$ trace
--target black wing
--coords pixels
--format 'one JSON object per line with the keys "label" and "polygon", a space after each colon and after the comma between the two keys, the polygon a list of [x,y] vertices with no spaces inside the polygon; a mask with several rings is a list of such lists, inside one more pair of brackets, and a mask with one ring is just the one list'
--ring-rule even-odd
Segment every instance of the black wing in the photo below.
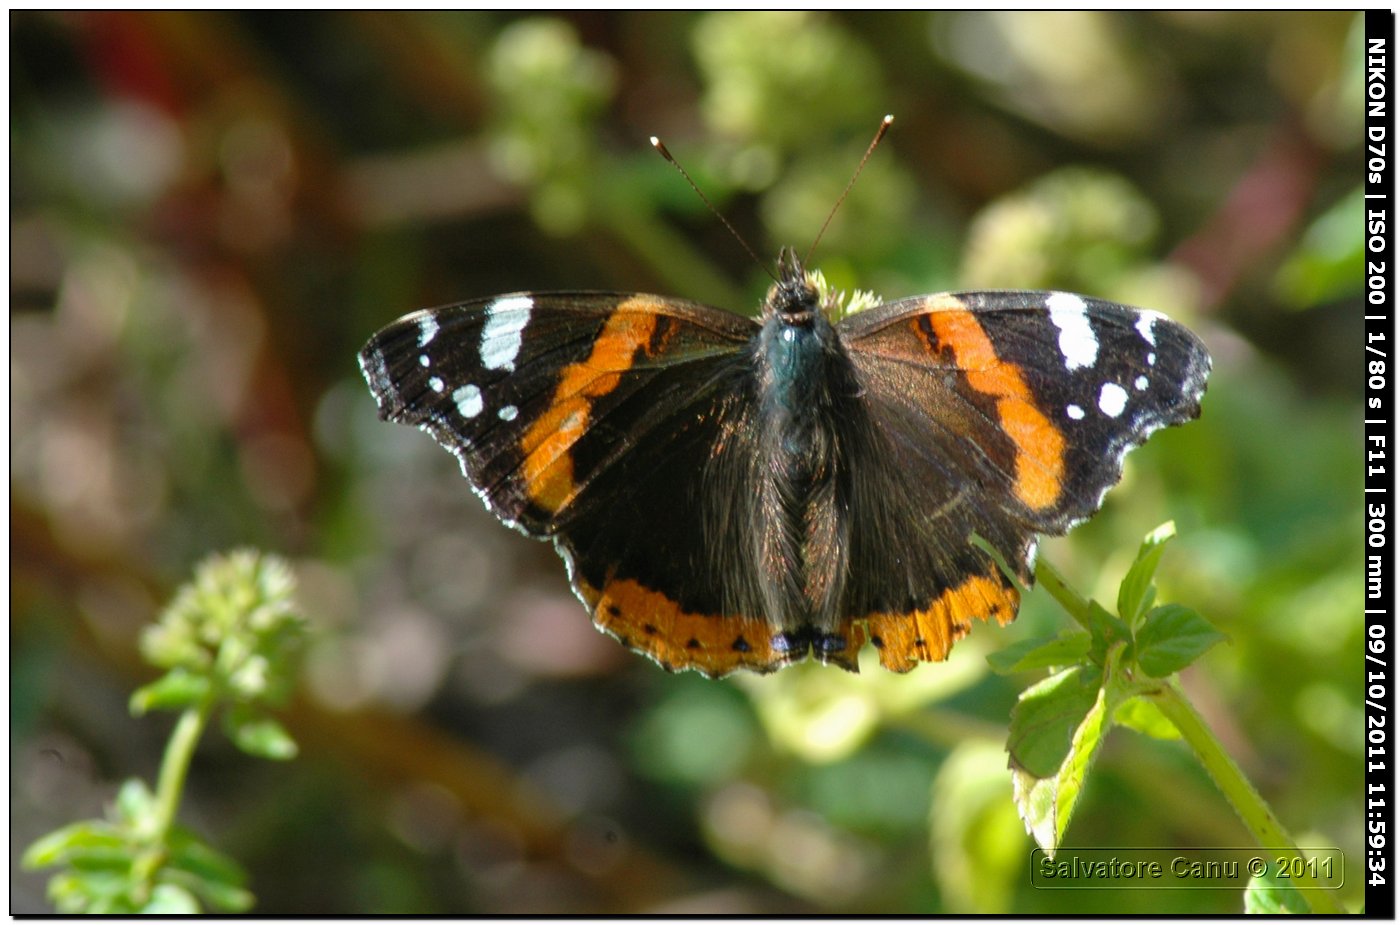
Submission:
{"label": "black wing", "polygon": [[750,344],[759,329],[753,320],[691,302],[634,294],[551,294],[506,296],[411,314],[380,331],[361,352],[361,365],[385,419],[419,426],[457,455],[472,486],[498,518],[532,536],[553,539],[569,567],[571,583],[600,627],[670,668],[695,668],[716,676],[742,666],[766,671],[788,661],[758,607],[756,565],[744,554],[745,504],[736,494],[753,463],[750,442],[754,409]]}
{"label": "black wing", "polygon": [[[855,497],[868,503],[851,505],[851,570],[847,611],[867,623],[886,666],[904,670],[919,660],[942,658],[953,639],[965,633],[973,618],[1014,617],[1018,594],[989,554],[971,543],[974,535],[991,546],[1024,583],[1030,582],[1035,533],[1061,534],[1099,508],[1104,493],[1121,477],[1123,456],[1156,429],[1197,417],[1211,362],[1195,334],[1160,315],[1066,293],[981,291],[923,297],[888,304],[850,317],[838,327],[865,392],[874,443],[894,463],[853,472]],[[901,567],[880,571],[867,564],[890,559],[880,547],[900,532]]]}

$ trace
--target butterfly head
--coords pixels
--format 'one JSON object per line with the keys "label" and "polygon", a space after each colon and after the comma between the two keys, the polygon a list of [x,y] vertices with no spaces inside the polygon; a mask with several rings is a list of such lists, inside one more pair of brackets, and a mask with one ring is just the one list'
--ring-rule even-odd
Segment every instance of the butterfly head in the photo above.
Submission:
{"label": "butterfly head", "polygon": [[882,300],[872,293],[859,290],[849,293],[832,289],[819,269],[808,271],[793,249],[786,247],[780,252],[777,281],[769,289],[763,305],[764,318],[775,317],[787,325],[809,326],[818,313],[833,322],[856,312],[879,305]]}
{"label": "butterfly head", "polygon": [[776,317],[786,325],[809,326],[824,307],[818,290],[810,279],[801,260],[792,248],[784,247],[780,252],[776,282],[770,289],[764,301],[763,313],[765,318]]}

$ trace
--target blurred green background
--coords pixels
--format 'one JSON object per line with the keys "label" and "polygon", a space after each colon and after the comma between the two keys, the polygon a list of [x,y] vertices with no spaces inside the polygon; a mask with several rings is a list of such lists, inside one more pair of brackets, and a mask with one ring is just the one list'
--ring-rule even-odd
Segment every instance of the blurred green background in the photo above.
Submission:
{"label": "blurred green background", "polygon": [[[252,760],[212,734],[197,756],[182,818],[248,866],[261,913],[612,913],[1237,912],[1240,895],[1216,892],[1035,892],[1027,881],[1029,842],[1012,806],[1003,744],[1010,705],[1032,678],[990,676],[985,653],[1070,622],[1038,591],[1006,630],[979,626],[947,662],[900,676],[808,667],[717,682],[664,672],[593,630],[552,550],[500,527],[469,491],[451,457],[418,431],[379,423],[354,355],[373,330],[413,308],[522,289],[595,288],[673,293],[753,312],[768,281],[646,140],[658,134],[762,256],[809,244],[884,113],[898,117],[814,257],[834,285],[896,297],[959,287],[1062,287],[1166,311],[1203,335],[1216,360],[1203,418],[1136,451],[1098,518],[1041,548],[1082,590],[1109,600],[1142,535],[1168,518],[1179,526],[1161,571],[1161,597],[1191,604],[1231,636],[1184,676],[1187,692],[1302,845],[1340,846],[1349,862],[1344,900],[1359,902],[1361,846],[1361,17],[1350,13],[612,13],[565,14],[11,14],[11,849],[71,819],[98,814],[123,776],[154,774],[170,719],[129,717],[127,695],[154,674],[135,658],[135,634],[208,551],[252,543],[291,557],[317,634],[289,723],[304,751],[290,766]],[[1108,739],[1066,840],[1073,846],[1248,846],[1250,837],[1181,745],[1119,729]],[[12,912],[44,910],[43,875],[12,870]]]}

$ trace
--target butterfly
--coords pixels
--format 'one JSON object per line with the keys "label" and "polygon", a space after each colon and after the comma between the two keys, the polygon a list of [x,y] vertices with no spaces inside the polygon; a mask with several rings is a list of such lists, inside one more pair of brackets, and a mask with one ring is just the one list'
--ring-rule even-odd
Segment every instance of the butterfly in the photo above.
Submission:
{"label": "butterfly", "polygon": [[976,291],[917,296],[866,308],[833,322],[839,302],[788,248],[757,320],[683,299],[631,292],[523,292],[410,313],[375,334],[358,358],[383,419],[420,427],[456,456],[471,487],[501,521],[529,536],[552,541],[566,564],[570,583],[599,628],[665,667],[719,677],[741,668],[765,673],[809,657],[854,671],[862,645],[873,644],[884,667],[901,673],[921,662],[942,660],[976,620],[1011,621],[1032,575],[1037,534],[1062,534],[1097,510],[1106,491],[1121,478],[1123,456],[1157,429],[1197,418],[1212,362],[1201,340],[1164,315],[1062,291]]}

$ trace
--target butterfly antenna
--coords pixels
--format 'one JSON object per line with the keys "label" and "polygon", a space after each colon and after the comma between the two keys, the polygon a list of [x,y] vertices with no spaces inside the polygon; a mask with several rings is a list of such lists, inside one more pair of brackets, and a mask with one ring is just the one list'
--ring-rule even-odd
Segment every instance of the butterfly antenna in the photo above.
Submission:
{"label": "butterfly antenna", "polygon": [[663,143],[657,136],[650,136],[650,142],[660,155],[673,165],[681,174],[694,191],[710,210],[729,231],[758,266],[776,282],[777,279],[769,268],[760,260],[746,241],[718,209],[714,206],[680,163],[676,160]]}
{"label": "butterfly antenna", "polygon": [[878,145],[894,121],[893,115],[887,114],[883,119],[875,135],[859,163],[846,187],[832,208],[803,260],[803,266],[807,265],[816,247],[839,209],[850,192],[863,169]]}

